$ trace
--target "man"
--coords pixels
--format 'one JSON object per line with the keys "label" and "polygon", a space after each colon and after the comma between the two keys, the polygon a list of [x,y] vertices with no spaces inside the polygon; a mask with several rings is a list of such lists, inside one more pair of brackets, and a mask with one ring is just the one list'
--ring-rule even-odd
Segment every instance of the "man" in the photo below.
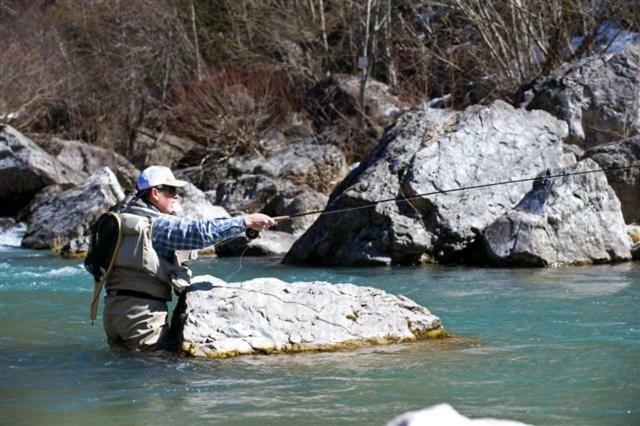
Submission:
{"label": "man", "polygon": [[182,292],[190,283],[191,271],[185,266],[186,261],[196,258],[195,251],[242,234],[249,228],[258,231],[268,229],[277,223],[269,216],[258,213],[230,218],[204,219],[181,218],[170,214],[179,198],[178,190],[188,182],[176,179],[169,168],[161,166],[150,166],[140,173],[136,185],[138,194],[116,215],[120,236],[112,259],[112,266],[105,280],[106,292],[103,322],[109,343],[137,350],[169,349],[172,343],[169,330],[167,302],[171,300],[171,291]]}

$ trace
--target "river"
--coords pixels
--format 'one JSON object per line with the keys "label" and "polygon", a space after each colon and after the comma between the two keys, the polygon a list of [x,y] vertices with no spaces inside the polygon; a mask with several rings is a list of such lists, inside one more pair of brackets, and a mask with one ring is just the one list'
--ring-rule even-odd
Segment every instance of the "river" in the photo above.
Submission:
{"label": "river", "polygon": [[303,268],[280,265],[278,258],[202,259],[195,262],[195,273],[212,273],[231,282],[269,275],[288,281],[317,280],[371,286],[411,298],[441,318],[446,329],[463,338],[330,353],[242,357],[222,360],[206,360],[167,355],[131,354],[108,348],[99,320],[93,327],[87,319],[92,284],[80,261],[55,258],[46,251],[25,250],[15,247],[15,236],[2,235],[0,261],[0,424],[146,424],[157,423],[243,425],[316,425],[361,424],[382,425],[401,413],[447,401],[465,416],[506,418],[534,424],[627,425],[640,424],[640,263],[549,269],[500,269],[461,267]]}

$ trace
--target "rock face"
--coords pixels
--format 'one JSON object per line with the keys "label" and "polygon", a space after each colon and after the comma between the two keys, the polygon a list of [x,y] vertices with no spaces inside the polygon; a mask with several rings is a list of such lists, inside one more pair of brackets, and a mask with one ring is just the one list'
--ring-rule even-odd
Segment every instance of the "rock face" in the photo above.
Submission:
{"label": "rock face", "polygon": [[348,169],[345,156],[338,148],[332,145],[321,145],[311,142],[305,142],[286,146],[264,159],[237,160],[230,166],[238,172],[244,174],[260,174],[276,178],[286,179],[297,185],[307,185],[318,192],[327,193],[342,179],[346,176]]}
{"label": "rock face", "polygon": [[590,158],[596,162],[602,169],[623,168],[636,165],[636,167],[625,170],[607,172],[607,180],[614,190],[622,205],[622,210],[626,224],[640,220],[640,135],[632,138],[595,147],[586,151],[583,158]]}
{"label": "rock face", "polygon": [[151,165],[163,165],[172,168],[186,154],[191,150],[195,149],[198,145],[194,142],[188,139],[178,137],[170,134],[158,133],[146,128],[141,128],[137,130],[136,137],[134,141],[134,155],[132,161],[137,168],[142,169]]}
{"label": "rock face", "polygon": [[[306,98],[306,104],[310,106],[310,114],[314,119],[314,126],[319,129],[342,117],[348,117],[355,116],[359,108],[360,88],[360,77],[349,75],[337,74],[319,82],[308,91]],[[365,111],[370,118],[384,125],[390,124],[400,113],[400,102],[391,92],[390,88],[383,83],[368,78],[366,87],[364,105]]]}
{"label": "rock face", "polygon": [[93,174],[103,167],[107,166],[112,170],[123,187],[133,188],[139,171],[123,156],[109,150],[78,141],[62,140],[54,137],[40,144],[48,153],[54,156],[64,165],[73,170],[81,171],[89,175]]}
{"label": "rock face", "polygon": [[526,109],[542,109],[567,122],[572,140],[588,147],[617,140],[640,133],[640,45],[633,45],[613,54],[602,54],[593,56],[577,62],[549,77],[533,88],[532,98]]}
{"label": "rock face", "polygon": [[[546,169],[559,167],[563,160],[562,138],[567,134],[566,125],[545,112],[517,110],[499,100],[488,107],[472,107],[460,113],[429,109],[416,110],[401,117],[366,159],[341,182],[330,196],[328,210],[359,208],[379,200],[414,196],[419,194],[533,176]],[[428,261],[459,262],[472,255],[481,239],[482,231],[499,216],[517,204],[530,187],[530,183],[517,183],[492,187],[417,198],[410,201],[380,203],[374,207],[321,216],[294,245],[284,259],[284,263],[305,263],[329,265],[364,265],[397,263],[408,264]]]}
{"label": "rock face", "polygon": [[201,191],[192,184],[188,184],[182,188],[178,208],[173,212],[179,216],[186,216],[200,219],[213,218],[226,218],[230,217],[229,213],[222,207],[211,204],[207,198],[204,192]]}
{"label": "rock face", "polygon": [[333,284],[321,282],[298,282],[289,284],[274,278],[263,278],[237,283],[226,283],[211,276],[194,277],[195,284],[181,296],[175,314],[181,350],[193,356],[225,357],[243,354],[332,350],[377,344],[408,341],[441,336],[443,332],[440,319],[421,306],[402,296],[397,297],[376,289],[348,284]]}
{"label": "rock face", "polygon": [[386,426],[451,426],[449,425],[461,426],[528,426],[526,424],[516,421],[488,418],[474,419],[470,419],[460,414],[450,404],[442,403],[422,410],[405,413],[391,420]]}
{"label": "rock face", "polygon": [[[620,204],[602,172],[539,180],[514,209],[498,218],[484,233],[484,243],[488,254],[497,264],[519,266],[549,266],[596,263],[627,260],[631,258],[629,240],[620,208]],[[582,172],[599,169],[596,163],[588,159],[562,171],[568,173]]]}
{"label": "rock face", "polygon": [[62,249],[72,240],[86,235],[91,225],[99,215],[106,211],[113,205],[124,199],[124,194],[114,174],[109,168],[105,167],[88,178],[82,185],[68,190],[59,195],[43,201],[33,212],[26,232],[22,242],[23,247],[34,248],[51,248],[57,251]]}
{"label": "rock face", "polygon": [[[295,185],[286,180],[272,178],[262,175],[245,175],[237,179],[230,179],[219,184],[215,194],[215,204],[222,206],[234,214],[256,212],[261,212],[274,216],[288,216],[311,211],[321,210],[326,206],[327,196],[313,190],[305,185]],[[292,233],[298,235],[308,228],[314,220],[312,215],[281,222],[274,230]]]}
{"label": "rock face", "polygon": [[0,125],[0,215],[12,215],[28,204],[31,199],[45,186],[56,184],[71,187],[83,181],[83,175],[65,166],[15,129],[10,126]]}
{"label": "rock face", "polygon": [[296,236],[290,233],[278,231],[272,231],[268,230],[260,233],[258,237],[254,239],[249,239],[242,237],[234,239],[216,246],[216,254],[220,257],[245,255],[246,256],[267,256],[284,255],[289,251],[296,239]]}

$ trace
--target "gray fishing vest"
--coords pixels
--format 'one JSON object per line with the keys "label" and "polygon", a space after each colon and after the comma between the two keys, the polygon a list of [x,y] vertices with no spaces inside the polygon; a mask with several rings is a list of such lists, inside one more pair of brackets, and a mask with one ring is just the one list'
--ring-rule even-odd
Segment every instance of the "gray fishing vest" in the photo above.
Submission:
{"label": "gray fishing vest", "polygon": [[151,231],[154,219],[162,215],[161,213],[139,205],[128,208],[125,213],[115,213],[119,216],[121,223],[121,243],[115,254],[115,258],[113,268],[106,281],[106,290],[114,289],[131,290],[169,301],[171,297],[172,288],[180,292],[190,285],[191,272],[185,264],[189,260],[196,259],[197,251],[176,251],[171,262],[160,257],[152,247]]}

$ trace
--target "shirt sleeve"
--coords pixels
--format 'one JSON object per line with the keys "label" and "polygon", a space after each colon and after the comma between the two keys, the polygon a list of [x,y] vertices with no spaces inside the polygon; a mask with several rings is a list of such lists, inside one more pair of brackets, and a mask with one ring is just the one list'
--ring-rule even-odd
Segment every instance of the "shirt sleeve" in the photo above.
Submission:
{"label": "shirt sleeve", "polygon": [[154,248],[159,255],[165,258],[169,258],[174,250],[192,250],[201,249],[242,234],[246,229],[244,218],[240,216],[229,218],[205,219],[182,218],[168,215],[164,215],[154,219],[152,227],[152,243]]}

